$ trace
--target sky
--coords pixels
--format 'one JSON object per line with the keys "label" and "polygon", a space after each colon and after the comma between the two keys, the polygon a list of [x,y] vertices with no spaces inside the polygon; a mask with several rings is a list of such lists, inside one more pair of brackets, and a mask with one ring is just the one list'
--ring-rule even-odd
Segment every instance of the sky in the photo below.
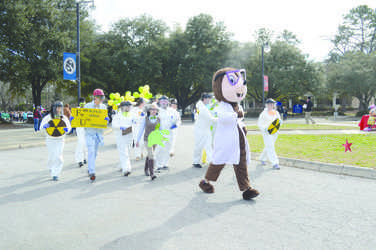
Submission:
{"label": "sky", "polygon": [[343,15],[348,13],[350,9],[360,5],[365,4],[372,8],[376,8],[376,0],[283,0],[240,0],[236,1],[210,0],[139,0],[135,1],[121,0],[94,0],[95,6],[90,12],[91,16],[102,31],[108,31],[113,23],[122,18],[133,18],[145,13],[150,15],[154,18],[163,20],[170,28],[179,23],[183,28],[190,17],[203,13],[210,14],[217,22],[222,21],[230,32],[234,34],[233,39],[241,42],[254,41],[254,32],[260,28],[267,28],[273,31],[276,36],[285,29],[294,33],[301,42],[299,46],[303,53],[308,54],[310,59],[316,61],[321,61],[325,59],[331,48],[331,44],[330,40],[336,33],[338,25],[342,23]]}

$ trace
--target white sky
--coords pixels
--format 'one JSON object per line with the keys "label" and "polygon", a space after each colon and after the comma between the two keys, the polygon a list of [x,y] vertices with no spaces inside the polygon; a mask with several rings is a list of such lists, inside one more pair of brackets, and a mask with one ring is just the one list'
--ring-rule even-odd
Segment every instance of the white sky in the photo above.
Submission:
{"label": "white sky", "polygon": [[95,4],[95,8],[90,14],[103,31],[108,31],[113,23],[122,18],[129,17],[135,17],[140,15],[146,13],[157,19],[161,19],[171,27],[177,23],[184,27],[188,19],[193,16],[203,13],[211,14],[215,20],[224,22],[228,30],[234,34],[233,39],[244,42],[247,41],[254,41],[254,34],[257,29],[264,27],[272,30],[277,34],[283,30],[286,29],[296,34],[301,43],[300,47],[303,53],[309,54],[310,58],[317,61],[323,60],[329,52],[331,45],[329,39],[333,37],[337,30],[338,25],[342,22],[343,15],[348,13],[350,9],[362,4],[366,4],[371,8],[376,8],[376,0],[260,0],[256,1],[252,0],[227,1],[219,0],[132,0],[94,0]]}

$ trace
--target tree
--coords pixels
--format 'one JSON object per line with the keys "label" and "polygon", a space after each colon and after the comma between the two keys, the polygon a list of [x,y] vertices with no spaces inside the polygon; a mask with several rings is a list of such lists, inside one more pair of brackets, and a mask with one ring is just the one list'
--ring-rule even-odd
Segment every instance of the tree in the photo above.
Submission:
{"label": "tree", "polygon": [[[75,0],[24,0],[20,1],[10,0],[8,1],[3,1],[0,6],[0,21],[3,25],[0,26],[1,61],[0,62],[0,80],[11,83],[11,88],[20,91],[27,91],[31,84],[31,88],[34,104],[41,105],[41,94],[44,87],[50,82],[62,81],[62,68],[63,52],[67,49],[74,47],[75,21]],[[81,12],[84,19],[87,15],[83,8]]]}
{"label": "tree", "polygon": [[167,27],[161,20],[157,20],[147,15],[143,15],[132,19],[126,18],[119,21],[114,24],[110,31],[104,34],[98,34],[93,40],[92,46],[86,50],[85,55],[87,63],[83,68],[83,81],[88,84],[84,84],[84,93],[89,93],[92,89],[100,87],[104,89],[106,93],[117,92],[124,94],[125,91],[136,91],[138,87],[147,84],[151,86],[152,90],[157,89],[161,81],[162,61],[166,31]]}
{"label": "tree", "polygon": [[363,53],[368,54],[372,53],[376,48],[376,14],[375,10],[370,8],[366,5],[361,5],[357,7],[352,9],[351,9],[349,13],[344,16],[344,20],[342,24],[338,27],[338,32],[332,40],[334,47],[332,53],[343,55],[349,51],[359,51]]}
{"label": "tree", "polygon": [[227,31],[223,23],[215,23],[212,17],[206,14],[200,14],[200,15],[190,18],[187,24],[184,32],[180,29],[175,30],[171,35],[168,44],[167,55],[164,59],[163,68],[163,89],[169,93],[177,99],[181,107],[184,111],[187,106],[198,100],[203,92],[207,91],[211,91],[211,87],[212,77],[215,71],[225,66],[226,59],[231,48],[231,44],[229,39],[230,35]]}
{"label": "tree", "polygon": [[328,66],[328,86],[331,91],[341,94],[346,94],[357,97],[360,101],[359,106],[359,112],[367,109],[369,103],[376,92],[376,52],[369,54],[365,54],[361,52],[348,52],[343,56],[341,57],[339,63],[330,63]]}
{"label": "tree", "polygon": [[269,53],[264,53],[264,74],[268,76],[269,87],[269,91],[265,93],[266,98],[280,99],[284,97],[297,97],[302,95],[309,91],[316,92],[320,86],[320,66],[308,60],[306,56],[296,47],[298,42],[294,34],[285,30],[278,38],[279,40],[272,40],[271,33],[264,29],[260,29],[258,33],[261,36],[256,38],[257,44],[249,45],[246,49],[251,52],[249,58],[245,63],[247,71],[247,81],[249,84],[249,95],[253,97],[257,102],[262,102],[262,76],[261,53],[261,45],[268,42],[271,48]]}

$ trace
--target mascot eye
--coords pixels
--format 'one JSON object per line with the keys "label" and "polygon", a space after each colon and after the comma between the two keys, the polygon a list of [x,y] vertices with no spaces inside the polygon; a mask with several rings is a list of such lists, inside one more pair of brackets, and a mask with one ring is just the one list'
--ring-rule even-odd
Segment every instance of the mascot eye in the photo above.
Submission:
{"label": "mascot eye", "polygon": [[235,77],[232,75],[229,76],[229,80],[231,83],[232,84],[236,83],[235,82]]}

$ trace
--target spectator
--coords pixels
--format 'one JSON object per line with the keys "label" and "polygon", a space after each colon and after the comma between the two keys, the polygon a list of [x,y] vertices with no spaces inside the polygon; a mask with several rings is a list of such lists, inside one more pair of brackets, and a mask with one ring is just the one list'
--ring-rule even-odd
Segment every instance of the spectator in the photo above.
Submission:
{"label": "spectator", "polygon": [[65,104],[64,107],[64,115],[69,119],[70,119],[71,113],[70,109],[69,104]]}
{"label": "spectator", "polygon": [[310,120],[312,124],[315,124],[315,122],[311,116],[311,115],[313,104],[311,100],[311,99],[310,95],[307,100],[307,102],[305,106],[305,116],[306,124],[310,124],[309,123]]}
{"label": "spectator", "polygon": [[39,106],[38,107],[34,109],[33,115],[34,121],[34,128],[35,132],[38,132],[39,130],[39,126],[41,118],[42,118]]}
{"label": "spectator", "polygon": [[25,110],[22,115],[23,119],[24,124],[27,120],[27,113]]}

